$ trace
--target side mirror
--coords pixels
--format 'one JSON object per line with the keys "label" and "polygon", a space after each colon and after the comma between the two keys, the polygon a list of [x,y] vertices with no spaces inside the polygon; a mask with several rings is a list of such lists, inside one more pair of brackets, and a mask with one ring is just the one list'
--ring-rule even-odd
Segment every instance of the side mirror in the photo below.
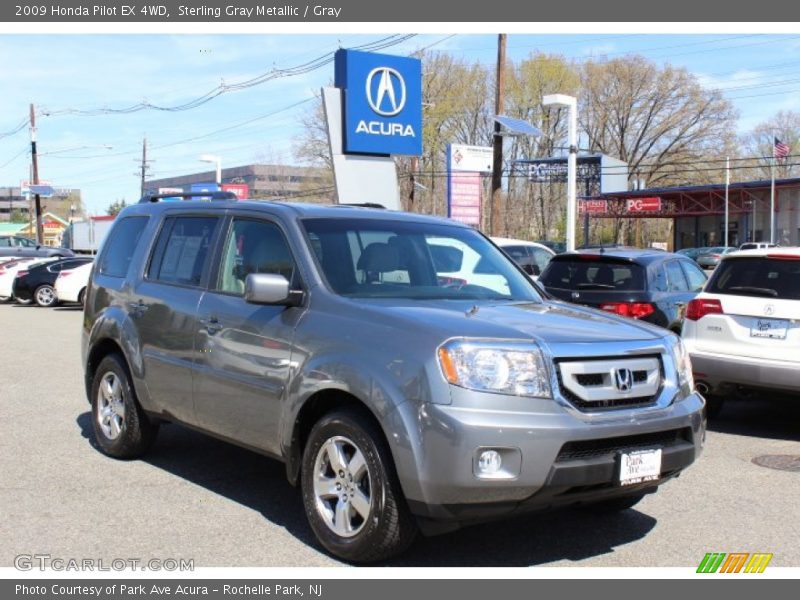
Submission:
{"label": "side mirror", "polygon": [[244,298],[246,302],[254,304],[297,306],[302,299],[302,293],[291,291],[289,282],[283,275],[266,273],[251,273],[246,276]]}

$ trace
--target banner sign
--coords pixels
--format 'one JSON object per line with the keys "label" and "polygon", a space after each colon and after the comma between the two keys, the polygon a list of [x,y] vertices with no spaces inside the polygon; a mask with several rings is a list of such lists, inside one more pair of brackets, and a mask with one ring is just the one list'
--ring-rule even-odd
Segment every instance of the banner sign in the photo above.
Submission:
{"label": "banner sign", "polygon": [[247,184],[222,184],[222,191],[228,191],[233,193],[236,195],[237,199],[241,201],[249,199],[249,188]]}
{"label": "banner sign", "polygon": [[486,147],[455,144],[451,144],[449,153],[450,159],[450,170],[455,171],[461,171],[485,173],[492,173],[494,160],[493,147]]}
{"label": "banner sign", "polygon": [[626,212],[631,213],[654,212],[661,212],[661,197],[644,197],[642,198],[635,198],[626,200]]}
{"label": "banner sign", "polygon": [[480,173],[468,172],[449,173],[448,182],[448,216],[454,220],[473,226],[479,227],[481,223],[481,178]]}
{"label": "banner sign", "polygon": [[344,104],[344,153],[384,155],[420,155],[422,151],[422,80],[421,63],[420,59],[341,49],[335,53],[335,86],[343,90]]}
{"label": "banner sign", "polygon": [[582,200],[578,202],[578,208],[579,214],[587,214],[591,215],[596,214],[604,214],[608,212],[608,202],[603,199],[592,199],[588,200]]}

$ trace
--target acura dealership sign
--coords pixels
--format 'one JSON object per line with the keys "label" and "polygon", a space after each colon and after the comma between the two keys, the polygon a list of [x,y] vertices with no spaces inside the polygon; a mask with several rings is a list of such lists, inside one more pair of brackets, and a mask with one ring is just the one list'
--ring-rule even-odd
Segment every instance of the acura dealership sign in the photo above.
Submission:
{"label": "acura dealership sign", "polygon": [[343,90],[344,102],[343,121],[344,153],[387,155],[420,155],[422,151],[422,134],[421,61],[417,59],[349,50],[337,50],[335,57],[335,86]]}

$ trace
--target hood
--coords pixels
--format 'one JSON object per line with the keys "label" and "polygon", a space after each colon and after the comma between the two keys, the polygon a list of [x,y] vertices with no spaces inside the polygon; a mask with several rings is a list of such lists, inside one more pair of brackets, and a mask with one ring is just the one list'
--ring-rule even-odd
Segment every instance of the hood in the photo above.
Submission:
{"label": "hood", "polygon": [[664,331],[645,323],[617,316],[601,311],[554,301],[546,301],[541,303],[453,301],[449,300],[421,301],[377,299],[360,299],[355,302],[365,309],[373,309],[381,315],[385,324],[400,327],[419,327],[431,332],[436,332],[444,338],[453,337],[473,337],[507,339],[530,339],[551,344],[566,343],[599,343],[654,340],[663,337]]}

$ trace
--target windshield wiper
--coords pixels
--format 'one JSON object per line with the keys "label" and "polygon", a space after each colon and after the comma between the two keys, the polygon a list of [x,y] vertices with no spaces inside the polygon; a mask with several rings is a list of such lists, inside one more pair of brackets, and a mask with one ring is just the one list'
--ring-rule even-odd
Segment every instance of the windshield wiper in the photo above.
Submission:
{"label": "windshield wiper", "polygon": [[748,294],[772,297],[777,297],[779,293],[775,290],[770,288],[765,288],[749,286],[736,286],[728,288],[728,291],[734,292],[734,291],[743,293]]}
{"label": "windshield wiper", "polygon": [[610,289],[615,289],[615,285],[596,283],[582,283],[577,285],[577,289],[603,289],[601,290]]}

